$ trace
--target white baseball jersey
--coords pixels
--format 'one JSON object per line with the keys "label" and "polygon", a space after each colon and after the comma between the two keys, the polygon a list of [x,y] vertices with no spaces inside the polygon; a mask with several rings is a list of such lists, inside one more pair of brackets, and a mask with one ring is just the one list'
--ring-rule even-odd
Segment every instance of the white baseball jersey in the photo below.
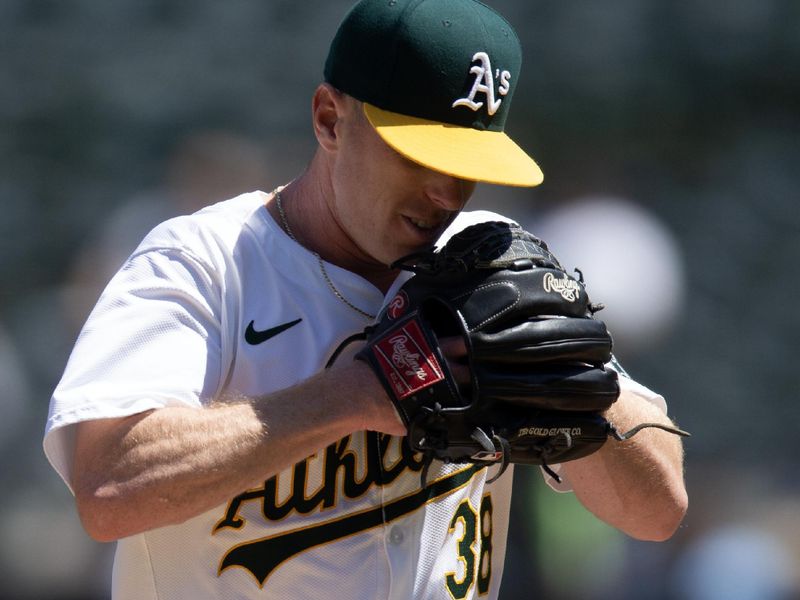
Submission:
{"label": "white baseball jersey", "polygon": [[[422,489],[420,457],[408,451],[401,438],[368,432],[356,432],[324,449],[309,448],[309,458],[222,505],[178,525],[163,527],[118,541],[112,583],[114,600],[210,598],[231,599],[258,598],[436,599],[497,598],[502,575],[511,496],[512,468],[490,485],[485,482],[497,469],[434,462]],[[265,209],[266,195],[257,191],[211,206],[193,215],[172,219],[154,229],[110,282],[81,332],[62,379],[52,397],[44,444],[49,461],[69,485],[73,445],[73,424],[85,420],[123,416],[170,405],[201,406],[228,393],[258,396],[290,386],[319,372],[341,341],[369,323],[336,297],[321,274],[316,257],[286,236]],[[386,299],[381,292],[359,276],[328,263],[326,269],[337,289],[356,306],[377,314]],[[476,221],[503,218],[487,211],[460,214],[450,233]],[[623,383],[655,402],[664,402],[647,389],[622,377]]]}

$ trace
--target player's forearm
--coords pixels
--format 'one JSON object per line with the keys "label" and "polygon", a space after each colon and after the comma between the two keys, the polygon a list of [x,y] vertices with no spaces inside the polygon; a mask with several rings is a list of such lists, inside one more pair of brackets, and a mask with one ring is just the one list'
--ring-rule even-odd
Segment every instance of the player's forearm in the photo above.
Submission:
{"label": "player's forearm", "polygon": [[[684,517],[688,503],[683,474],[683,453],[681,439],[677,436],[658,429],[651,428],[643,430],[623,443],[610,438],[600,451],[583,459],[563,464],[577,497],[586,507],[598,517],[637,539],[660,541],[671,537]],[[624,432],[643,422],[672,423],[660,409],[630,392],[623,391],[618,401],[608,412],[608,417],[620,431]]]}
{"label": "player's forearm", "polygon": [[220,403],[205,409],[177,407],[161,409],[119,420],[88,422],[81,425],[77,439],[74,486],[78,508],[87,531],[98,540],[109,541],[162,526],[181,522],[213,508],[355,430],[366,428],[381,429],[380,417],[365,393],[378,383],[356,375],[365,373],[361,365],[352,365],[356,377],[346,371],[326,372],[298,386],[263,398]]}
{"label": "player's forearm", "polygon": [[238,460],[247,460],[248,451],[253,452],[264,435],[250,408],[241,405],[205,410],[183,407],[169,407],[119,420],[81,423],[78,430],[73,482],[78,510],[85,528],[98,541],[110,541],[156,527],[183,521],[208,509],[237,482],[242,485],[243,470],[232,467]]}

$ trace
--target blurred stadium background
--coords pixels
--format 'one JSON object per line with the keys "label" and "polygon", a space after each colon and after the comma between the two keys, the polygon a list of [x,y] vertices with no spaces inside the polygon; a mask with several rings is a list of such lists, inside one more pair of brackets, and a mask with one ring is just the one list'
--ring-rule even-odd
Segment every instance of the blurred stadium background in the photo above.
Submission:
{"label": "blurred stadium background", "polygon": [[[499,209],[549,241],[566,263],[581,268],[617,339],[617,356],[635,378],[666,395],[673,417],[695,435],[685,443],[691,510],[680,532],[664,545],[635,542],[596,522],[571,498],[546,491],[535,469],[519,469],[502,599],[785,599],[800,597],[800,490],[797,474],[800,373],[792,358],[800,337],[798,260],[800,256],[800,3],[793,0],[570,0],[488,0],[511,20],[523,40],[524,65],[507,130],[539,160],[547,179],[534,191],[480,186],[472,206]],[[0,534],[0,599],[100,600],[108,597],[112,545],[95,544],[81,531],[68,492],[47,464],[40,447],[50,392],[58,380],[75,337],[103,284],[154,223],[239,192],[285,183],[300,171],[313,148],[308,102],[320,75],[327,45],[350,0],[307,2],[288,0],[3,0],[0,4]]]}

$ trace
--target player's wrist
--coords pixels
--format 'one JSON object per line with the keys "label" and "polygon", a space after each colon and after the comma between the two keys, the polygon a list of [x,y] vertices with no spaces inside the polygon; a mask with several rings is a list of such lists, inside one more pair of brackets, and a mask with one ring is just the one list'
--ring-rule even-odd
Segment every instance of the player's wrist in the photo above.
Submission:
{"label": "player's wrist", "polygon": [[343,368],[347,371],[347,379],[351,382],[354,392],[351,398],[355,400],[352,405],[355,411],[356,430],[376,431],[393,435],[406,435],[406,429],[393,403],[390,399],[386,390],[374,372],[364,361],[355,360],[349,365]]}

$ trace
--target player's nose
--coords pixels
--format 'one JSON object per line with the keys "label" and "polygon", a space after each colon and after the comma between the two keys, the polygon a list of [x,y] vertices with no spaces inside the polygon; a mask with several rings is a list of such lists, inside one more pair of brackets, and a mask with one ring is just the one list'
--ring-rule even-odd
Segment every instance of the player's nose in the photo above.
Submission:
{"label": "player's nose", "polygon": [[475,182],[462,179],[440,173],[430,171],[426,180],[425,191],[426,196],[438,207],[448,211],[460,211],[470,198],[476,186]]}

